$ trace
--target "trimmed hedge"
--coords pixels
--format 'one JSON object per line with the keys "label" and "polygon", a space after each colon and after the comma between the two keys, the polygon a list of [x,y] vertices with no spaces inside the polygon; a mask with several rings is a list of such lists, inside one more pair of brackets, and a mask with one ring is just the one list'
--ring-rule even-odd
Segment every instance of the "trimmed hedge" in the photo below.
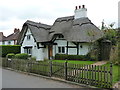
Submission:
{"label": "trimmed hedge", "polygon": [[20,59],[28,59],[29,55],[25,53],[20,53],[22,54],[17,54],[16,53],[15,58]]}
{"label": "trimmed hedge", "polygon": [[2,50],[2,52],[0,52],[0,54],[2,57],[6,57],[6,55],[10,53],[14,53],[15,54],[20,53],[21,48],[20,50],[21,46],[19,45],[0,45],[0,50]]}
{"label": "trimmed hedge", "polygon": [[14,53],[10,53],[5,56],[8,58],[14,58],[15,56],[15,54]]}
{"label": "trimmed hedge", "polygon": [[70,60],[76,60],[87,61],[87,60],[91,61],[95,61],[95,59],[91,57],[88,56],[90,55],[72,55],[60,54],[56,54],[55,57],[56,60],[67,60],[65,59]]}

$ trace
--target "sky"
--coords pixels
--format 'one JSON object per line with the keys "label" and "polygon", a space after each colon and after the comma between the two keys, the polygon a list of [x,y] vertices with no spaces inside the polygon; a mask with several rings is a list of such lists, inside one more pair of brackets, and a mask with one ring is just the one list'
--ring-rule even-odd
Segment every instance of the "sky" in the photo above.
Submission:
{"label": "sky", "polygon": [[0,32],[3,32],[5,36],[9,35],[9,34],[13,33],[15,27],[16,28],[22,29],[23,24],[28,20],[34,21],[36,22],[40,22],[45,24],[52,25],[57,18],[60,17],[70,16],[74,15],[75,6],[84,5],[87,9],[87,15],[90,20],[98,27],[100,27],[103,20],[104,19],[105,24],[108,25],[114,22],[115,22],[114,28],[116,28],[118,25],[118,4],[119,0],[0,0]]}

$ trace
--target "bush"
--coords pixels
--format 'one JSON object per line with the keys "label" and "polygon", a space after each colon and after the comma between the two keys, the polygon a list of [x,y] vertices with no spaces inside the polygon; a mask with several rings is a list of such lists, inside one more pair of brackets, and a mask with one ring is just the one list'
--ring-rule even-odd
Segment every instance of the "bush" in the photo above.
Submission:
{"label": "bush", "polygon": [[79,60],[84,61],[89,60],[93,60],[93,58],[92,58],[87,55],[72,55],[60,54],[56,54],[55,57],[56,60],[63,60],[67,59],[68,60]]}
{"label": "bush", "polygon": [[21,49],[20,45],[0,45],[0,50],[2,50],[2,52],[0,52],[0,54],[2,57],[6,57],[6,55],[10,53],[14,53],[15,54],[20,53],[20,47]]}
{"label": "bush", "polygon": [[30,59],[34,61],[36,61],[36,57],[31,57]]}
{"label": "bush", "polygon": [[17,54],[16,53],[15,58],[20,59],[28,59],[29,55],[25,53],[20,53],[22,54]]}
{"label": "bush", "polygon": [[68,55],[64,54],[56,54],[55,57],[56,60],[63,60],[67,59]]}
{"label": "bush", "polygon": [[15,54],[14,53],[10,53],[5,56],[8,58],[14,58],[15,56]]}

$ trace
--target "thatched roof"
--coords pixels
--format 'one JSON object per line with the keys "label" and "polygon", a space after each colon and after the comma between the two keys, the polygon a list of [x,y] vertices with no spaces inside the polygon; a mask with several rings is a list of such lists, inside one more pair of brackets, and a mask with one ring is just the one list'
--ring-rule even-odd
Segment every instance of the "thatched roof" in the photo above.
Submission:
{"label": "thatched roof", "polygon": [[42,24],[43,23],[38,23],[31,21],[29,21],[29,20],[25,22],[23,26],[22,30],[19,36],[18,43],[19,44],[21,44],[24,38],[26,32],[28,28],[29,28],[32,33],[33,36],[36,42],[47,42],[48,40],[48,35],[49,37],[48,33],[49,35],[49,31],[51,27],[50,25]]}
{"label": "thatched roof", "polygon": [[52,26],[51,26],[44,24],[34,22],[30,21],[26,21],[23,26],[23,28],[20,35],[18,42],[23,43],[20,41],[22,41],[24,37],[24,33],[25,33],[27,29],[25,29],[27,25],[28,29],[29,27],[31,31],[37,43],[38,42],[48,42],[52,40],[54,36],[54,35],[58,34],[62,34],[67,41],[80,42],[93,42],[97,40],[102,37],[103,37],[103,32],[100,30],[87,18],[74,19],[74,16],[67,16],[69,17],[64,17],[56,19],[56,20]]}
{"label": "thatched roof", "polygon": [[50,39],[52,39],[55,34],[62,34],[67,41],[80,42],[93,42],[97,40],[102,37],[103,37],[103,32],[100,30],[87,18],[74,19],[74,18],[73,16],[69,16],[69,17],[58,18],[53,25],[50,31],[50,32],[54,32],[50,34]]}

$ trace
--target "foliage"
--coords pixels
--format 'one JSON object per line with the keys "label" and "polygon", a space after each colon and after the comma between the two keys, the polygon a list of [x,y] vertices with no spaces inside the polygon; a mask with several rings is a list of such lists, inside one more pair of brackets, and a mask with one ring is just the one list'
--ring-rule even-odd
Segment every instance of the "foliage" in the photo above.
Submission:
{"label": "foliage", "polygon": [[14,53],[10,53],[6,55],[6,58],[14,58],[15,56],[15,54]]}
{"label": "foliage", "polygon": [[67,55],[65,54],[56,54],[55,57],[55,59],[60,60],[66,60],[67,59]]}
{"label": "foliage", "polygon": [[85,61],[89,60],[92,61],[90,60],[94,61],[95,59],[94,58],[89,56],[90,55],[72,55],[60,54],[56,54],[55,57],[56,60],[67,60],[65,59],[70,60],[78,60]]}
{"label": "foliage", "polygon": [[102,23],[102,27],[100,28],[104,31],[104,35],[103,39],[110,40],[112,43],[112,45],[116,45],[116,41],[117,31],[116,29],[113,29],[113,27],[115,24],[115,22],[110,23],[109,25],[105,25],[104,20]]}
{"label": "foliage", "polygon": [[112,42],[112,45],[116,45],[116,41],[117,31],[113,29],[108,29],[110,30],[105,30],[104,33],[105,34],[104,39],[109,40]]}
{"label": "foliage", "polygon": [[31,57],[30,59],[34,61],[36,61],[36,57]]}
{"label": "foliage", "polygon": [[28,59],[29,55],[25,53],[20,53],[22,54],[17,54],[16,53],[15,58],[20,59]]}
{"label": "foliage", "polygon": [[0,54],[2,57],[6,57],[6,55],[10,53],[14,53],[15,54],[20,53],[20,45],[0,45],[0,50],[2,50],[2,52],[0,52]]}
{"label": "foliage", "polygon": [[114,53],[116,57],[109,62],[111,62],[116,65],[120,65],[120,43],[119,41],[118,46],[115,47],[118,48],[117,53]]}

